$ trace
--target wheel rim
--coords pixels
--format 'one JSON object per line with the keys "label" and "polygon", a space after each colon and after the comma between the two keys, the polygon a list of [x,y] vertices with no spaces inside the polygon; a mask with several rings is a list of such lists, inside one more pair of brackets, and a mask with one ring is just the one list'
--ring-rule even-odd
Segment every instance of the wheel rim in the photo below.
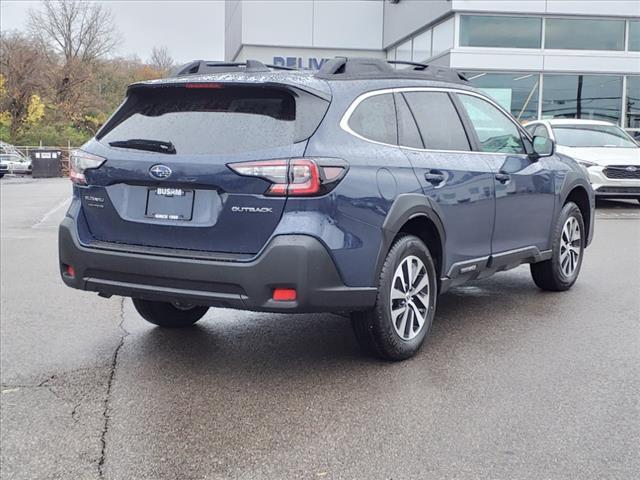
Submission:
{"label": "wheel rim", "polygon": [[566,277],[571,277],[577,270],[581,253],[581,236],[580,225],[575,217],[569,217],[565,223],[562,230],[560,245],[560,265],[562,273]]}
{"label": "wheel rim", "polygon": [[415,256],[408,256],[402,260],[395,272],[391,288],[390,299],[391,318],[396,333],[404,340],[410,340],[416,337],[422,330],[428,317],[430,298],[430,282],[427,270],[421,259]]}

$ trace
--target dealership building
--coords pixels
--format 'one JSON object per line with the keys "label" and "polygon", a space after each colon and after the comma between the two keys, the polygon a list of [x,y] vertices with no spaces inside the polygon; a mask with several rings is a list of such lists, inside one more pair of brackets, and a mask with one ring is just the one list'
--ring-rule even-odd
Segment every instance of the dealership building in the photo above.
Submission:
{"label": "dealership building", "polygon": [[473,85],[483,89],[521,121],[552,117],[598,119],[615,122],[639,136],[640,132],[640,1],[506,0],[346,0],[287,0],[275,1],[227,0],[225,24],[225,60],[230,61],[253,59],[290,67],[317,69],[325,61],[336,56],[364,56],[445,65],[463,72]]}

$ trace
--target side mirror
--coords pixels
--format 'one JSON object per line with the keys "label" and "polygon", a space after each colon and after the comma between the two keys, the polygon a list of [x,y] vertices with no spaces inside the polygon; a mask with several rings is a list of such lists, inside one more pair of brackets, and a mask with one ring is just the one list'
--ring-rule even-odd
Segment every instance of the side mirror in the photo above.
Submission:
{"label": "side mirror", "polygon": [[532,144],[533,148],[533,153],[532,155],[536,160],[543,157],[548,157],[553,155],[555,151],[555,145],[554,141],[547,137],[539,136],[534,136]]}

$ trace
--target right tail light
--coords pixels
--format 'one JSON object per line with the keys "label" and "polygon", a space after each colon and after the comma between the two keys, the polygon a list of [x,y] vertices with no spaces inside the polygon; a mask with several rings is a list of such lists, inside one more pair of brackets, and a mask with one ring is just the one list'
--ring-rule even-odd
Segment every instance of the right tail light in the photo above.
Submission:
{"label": "right tail light", "polygon": [[347,172],[347,165],[344,160],[331,158],[295,158],[291,159],[280,159],[232,163],[227,165],[232,170],[239,175],[246,176],[258,177],[271,182],[271,186],[266,190],[265,195],[274,196],[317,196],[326,194],[335,187]]}

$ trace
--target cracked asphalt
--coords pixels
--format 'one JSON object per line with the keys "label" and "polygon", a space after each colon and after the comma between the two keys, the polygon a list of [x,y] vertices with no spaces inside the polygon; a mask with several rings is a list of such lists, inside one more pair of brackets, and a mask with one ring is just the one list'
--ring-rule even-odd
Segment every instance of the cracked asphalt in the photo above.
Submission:
{"label": "cracked asphalt", "polygon": [[3,178],[0,183],[2,225],[1,240],[0,381],[0,478],[5,479],[395,479],[633,479],[640,470],[640,204],[629,202],[600,202],[594,243],[587,251],[580,279],[571,291],[557,295],[536,290],[526,266],[455,290],[441,297],[431,336],[419,356],[404,363],[384,363],[361,356],[346,320],[334,315],[273,315],[213,309],[192,330],[164,331],[140,320],[129,300],[105,299],[65,287],[57,276],[57,228],[71,190],[67,179]]}

